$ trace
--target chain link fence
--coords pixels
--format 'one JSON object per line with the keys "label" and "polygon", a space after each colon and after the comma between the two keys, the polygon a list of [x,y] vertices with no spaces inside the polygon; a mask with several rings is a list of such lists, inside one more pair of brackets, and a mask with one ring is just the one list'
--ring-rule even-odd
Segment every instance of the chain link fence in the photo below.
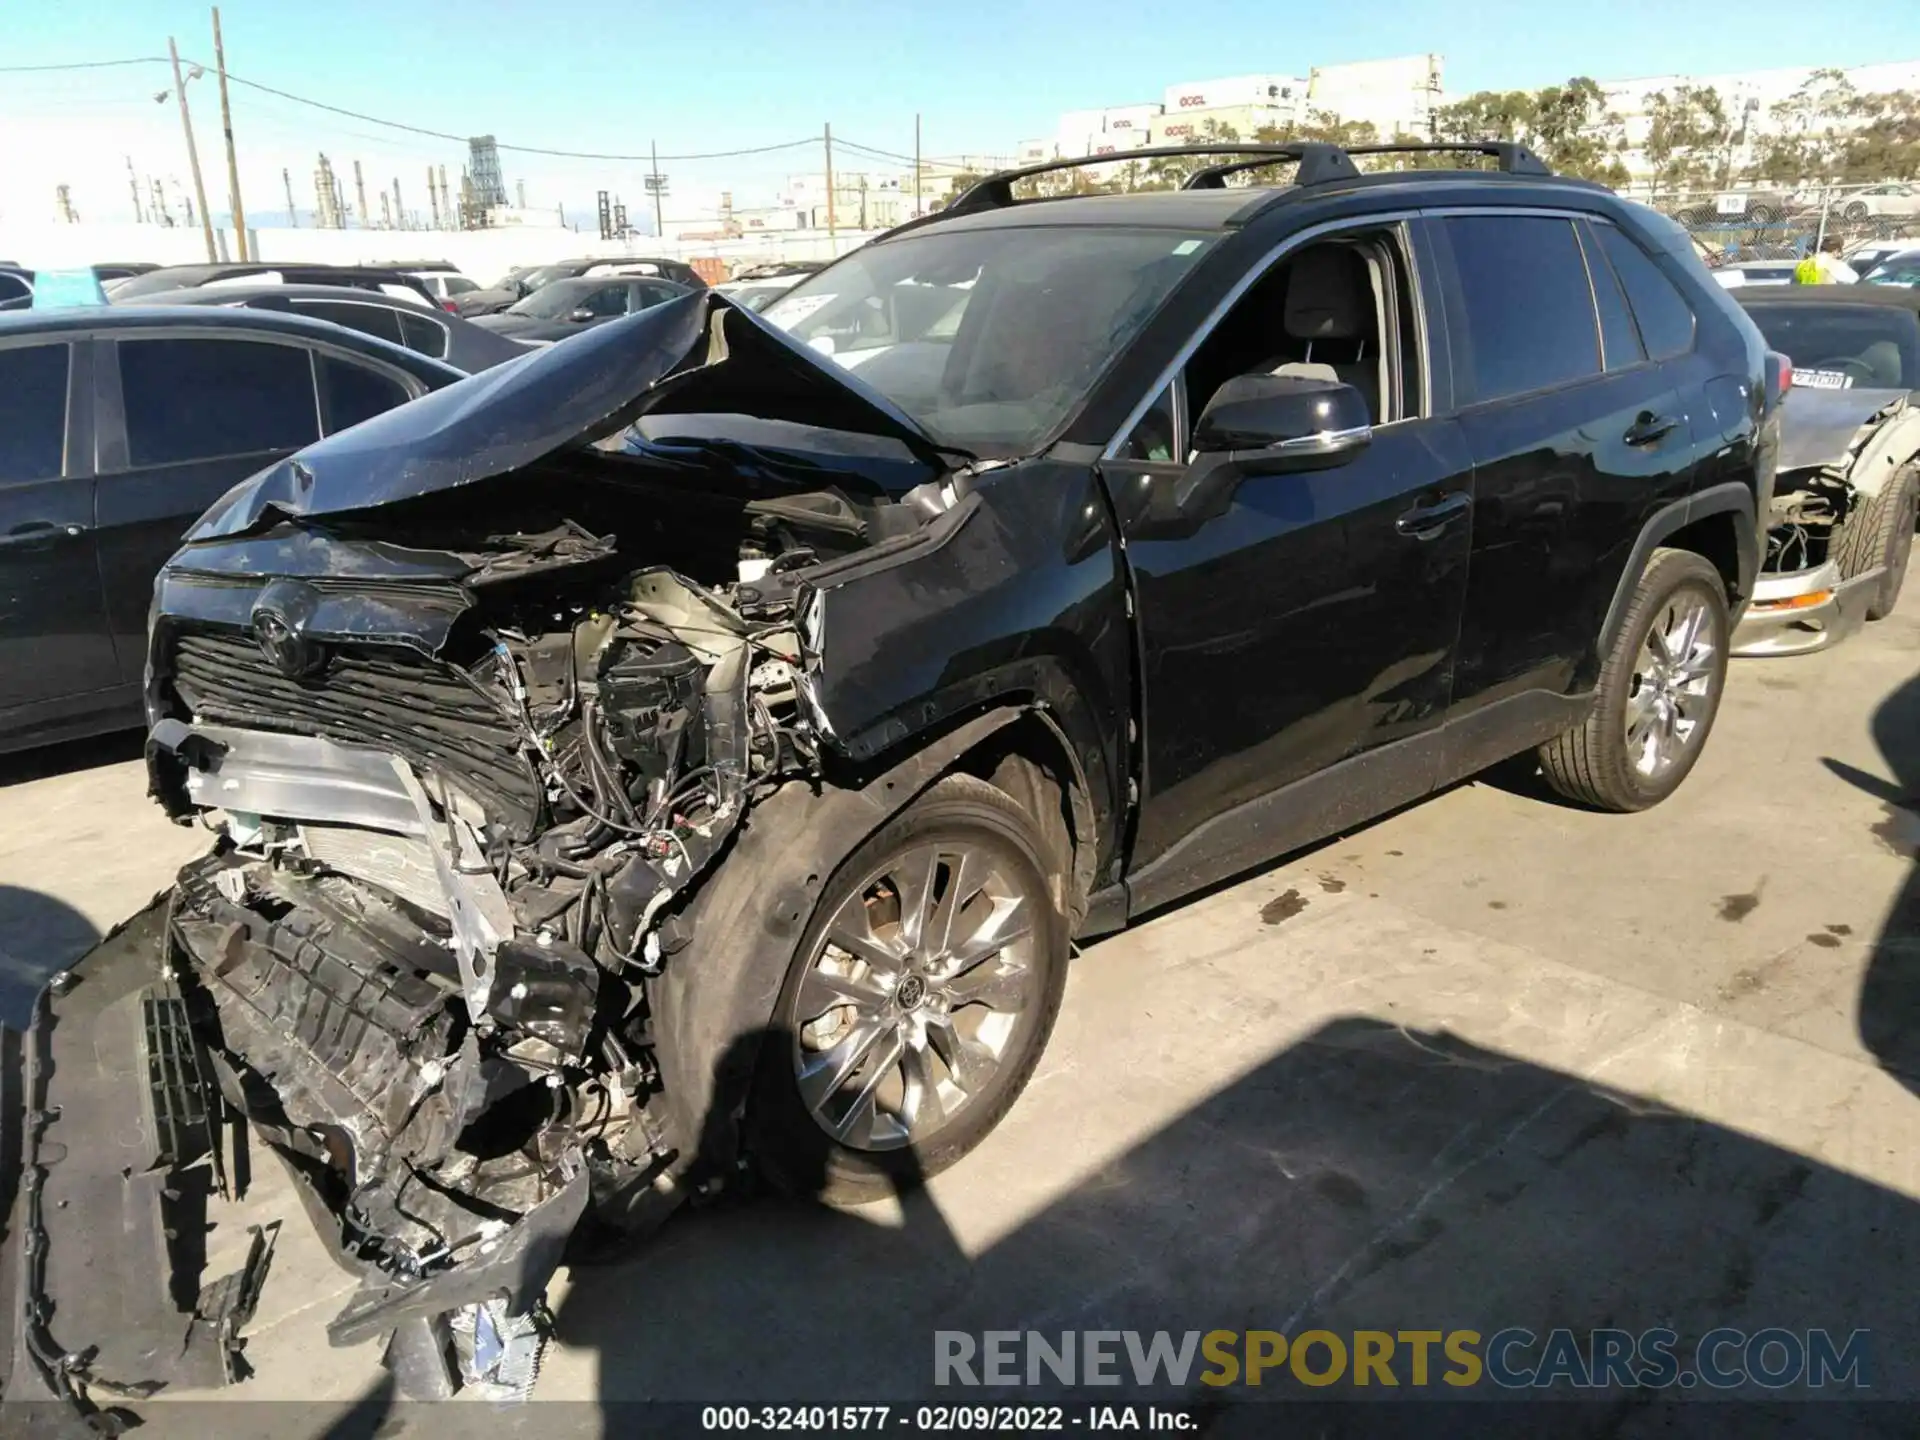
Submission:
{"label": "chain link fence", "polygon": [[1911,238],[1920,247],[1920,185],[1891,182],[1877,185],[1731,188],[1712,191],[1655,192],[1644,201],[1679,222],[1716,260],[1793,260],[1808,254],[1832,237],[1844,252],[1871,242]]}

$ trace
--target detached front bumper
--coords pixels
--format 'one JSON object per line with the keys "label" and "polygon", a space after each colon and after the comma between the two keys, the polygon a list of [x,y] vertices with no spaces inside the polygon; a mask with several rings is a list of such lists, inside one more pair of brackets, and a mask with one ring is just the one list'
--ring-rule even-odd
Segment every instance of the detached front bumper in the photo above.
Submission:
{"label": "detached front bumper", "polygon": [[[100,1411],[168,1388],[216,1388],[244,1377],[240,1331],[250,1318],[269,1266],[276,1229],[222,1224],[220,1212],[231,1192],[219,1104],[186,1021],[185,1005],[162,970],[168,905],[164,896],[128,921],[40,994],[26,1035],[14,1039],[1,1168],[0,1197],[11,1201],[0,1273],[5,1292],[6,1401],[63,1400],[99,1428],[118,1428]],[[235,1267],[207,1284],[202,1276]]]}
{"label": "detached front bumper", "polygon": [[1780,657],[1809,653],[1836,645],[1861,627],[1873,588],[1883,573],[1878,567],[1861,576],[1843,581],[1838,565],[1830,561],[1809,569],[1784,573],[1764,573],[1756,580],[1755,593],[1733,633],[1732,654],[1744,657]]}

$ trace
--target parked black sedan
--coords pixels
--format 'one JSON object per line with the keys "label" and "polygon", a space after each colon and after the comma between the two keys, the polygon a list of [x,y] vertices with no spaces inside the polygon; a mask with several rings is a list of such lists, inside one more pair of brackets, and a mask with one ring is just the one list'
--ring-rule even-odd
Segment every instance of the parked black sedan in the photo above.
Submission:
{"label": "parked black sedan", "polygon": [[659,278],[601,277],[557,280],[541,288],[501,313],[476,317],[473,324],[517,341],[551,343],[624,315],[636,313],[692,292],[689,287]]}
{"label": "parked black sedan", "polygon": [[255,286],[225,285],[139,296],[124,303],[138,305],[242,306],[251,309],[305,315],[349,328],[446,362],[469,375],[526,355],[528,347],[448,313],[378,292],[330,285],[266,284]]}
{"label": "parked black sedan", "polygon": [[139,724],[147,619],[155,575],[196,517],[240,480],[304,445],[464,377],[445,363],[319,320],[246,308],[127,306],[0,314],[0,751]]}

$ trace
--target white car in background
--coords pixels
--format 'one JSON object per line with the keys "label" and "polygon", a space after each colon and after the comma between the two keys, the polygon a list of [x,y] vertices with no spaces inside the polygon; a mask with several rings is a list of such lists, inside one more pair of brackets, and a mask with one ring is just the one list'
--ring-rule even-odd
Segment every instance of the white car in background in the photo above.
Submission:
{"label": "white car in background", "polygon": [[1873,216],[1920,216],[1920,187],[1903,183],[1887,183],[1870,187],[1847,197],[1840,207],[1840,212],[1847,220],[1858,220]]}
{"label": "white car in background", "polygon": [[454,311],[455,307],[452,302],[462,295],[476,291],[481,288],[477,283],[457,271],[437,270],[421,270],[405,272],[423,284],[443,309]]}

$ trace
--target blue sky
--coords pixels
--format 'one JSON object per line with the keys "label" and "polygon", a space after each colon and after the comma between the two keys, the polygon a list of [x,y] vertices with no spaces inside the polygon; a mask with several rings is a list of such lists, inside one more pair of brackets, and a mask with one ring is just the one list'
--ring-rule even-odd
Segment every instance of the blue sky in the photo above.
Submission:
{"label": "blue sky", "polygon": [[[838,137],[910,152],[917,110],[927,153],[1008,152],[1020,138],[1051,133],[1060,110],[1153,99],[1177,81],[1439,51],[1449,91],[1536,86],[1583,72],[1601,78],[1920,58],[1920,6],[1906,0],[1834,11],[1776,0],[1717,5],[1628,0],[1554,7],[1512,0],[1314,5],[1233,0],[1073,0],[1047,5],[971,0],[961,3],[611,4],[604,0],[331,0],[321,6],[234,0],[221,12],[233,72],[342,106],[459,135],[491,131],[504,141],[555,148],[674,154],[767,144],[814,133],[830,120]],[[184,169],[177,114],[151,98],[168,77],[159,68],[48,76],[0,75],[0,224],[11,206],[45,208],[39,191],[64,164],[79,201],[98,213],[126,203],[124,151],[144,170]],[[336,165],[362,156],[372,191],[390,174],[419,195],[430,162],[456,172],[462,149],[235,90],[235,124],[246,190],[278,195],[282,163],[309,197],[314,151],[327,148]],[[163,54],[170,30],[186,55],[212,58],[207,6],[163,0],[15,0],[0,64],[21,65]],[[507,179],[526,178],[531,200],[581,202],[603,183],[637,201],[642,166],[508,156]],[[662,166],[688,196],[722,184],[751,192],[818,163],[812,151]],[[212,153],[219,137],[216,98],[208,80],[190,87],[202,148]]]}

